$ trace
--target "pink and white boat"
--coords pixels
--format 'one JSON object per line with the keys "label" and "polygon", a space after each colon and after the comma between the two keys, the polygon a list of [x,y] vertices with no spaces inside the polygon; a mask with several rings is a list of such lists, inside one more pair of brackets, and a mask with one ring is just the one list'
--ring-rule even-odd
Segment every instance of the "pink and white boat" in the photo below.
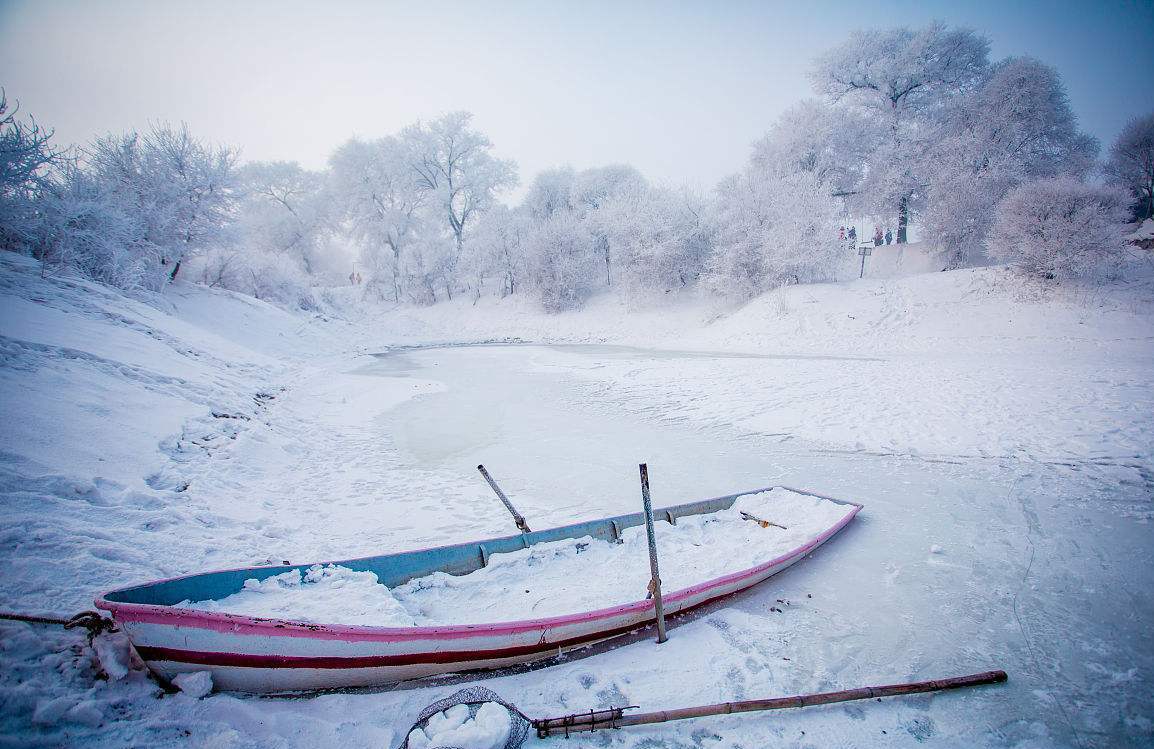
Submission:
{"label": "pink and white boat", "polygon": [[[245,568],[196,574],[109,591],[96,599],[96,607],[109,611],[151,669],[165,680],[185,672],[210,671],[217,689],[259,693],[278,693],[381,685],[446,673],[496,668],[543,659],[634,631],[655,621],[653,601],[641,599],[629,603],[567,615],[518,621],[439,626],[384,627],[305,623],[178,607],[184,601],[220,600],[241,590],[246,580],[266,578],[294,570],[306,570],[310,564]],[[462,576],[486,566],[491,555],[511,552],[539,543],[589,536],[609,541],[619,539],[624,529],[644,524],[643,514],[637,513],[524,534],[422,550],[333,562],[345,568],[376,573],[380,583],[391,588],[437,571]],[[752,586],[791,566],[835,535],[853,519],[863,506],[802,490],[778,487],[844,505],[845,511],[836,522],[784,554],[767,553],[765,561],[683,589],[666,591],[662,599],[668,617]],[[728,509],[741,497],[767,491],[773,487],[655,510],[655,519],[675,524],[679,517],[708,514]]]}

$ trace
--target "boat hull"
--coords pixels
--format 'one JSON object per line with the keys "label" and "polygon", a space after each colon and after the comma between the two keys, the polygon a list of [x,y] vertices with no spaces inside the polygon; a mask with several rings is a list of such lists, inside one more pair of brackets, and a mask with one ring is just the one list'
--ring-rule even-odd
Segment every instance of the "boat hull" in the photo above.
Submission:
{"label": "boat hull", "polygon": [[[222,571],[114,591],[97,598],[96,606],[109,610],[150,668],[165,680],[186,672],[209,670],[217,689],[258,693],[272,693],[375,686],[447,673],[497,668],[536,661],[629,633],[654,621],[653,602],[643,600],[599,610],[551,618],[488,624],[397,628],[309,624],[179,608],[170,599],[193,587],[207,589],[218,597],[244,576],[277,574],[288,567]],[[823,497],[847,506],[841,520],[804,545],[753,567],[663,595],[667,616],[683,612],[757,584],[791,566],[831,538],[854,518],[862,505]],[[632,515],[541,532],[539,539],[515,537],[408,553],[430,557],[416,562],[435,565],[437,558],[449,559],[441,568],[452,569],[462,550],[478,547],[476,567],[483,566],[489,553],[499,553],[505,546],[586,535],[603,535],[606,522],[614,535],[639,517]],[[656,515],[675,522],[676,517],[729,507],[741,494],[659,510]],[[386,569],[382,560],[396,564],[405,554],[336,562],[366,569]],[[396,584],[397,579],[383,575],[382,583]]]}

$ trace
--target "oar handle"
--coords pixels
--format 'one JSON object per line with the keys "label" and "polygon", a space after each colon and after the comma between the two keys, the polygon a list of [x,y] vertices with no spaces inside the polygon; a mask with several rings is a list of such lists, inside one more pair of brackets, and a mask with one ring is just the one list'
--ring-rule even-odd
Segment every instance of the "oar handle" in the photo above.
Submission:
{"label": "oar handle", "polygon": [[954,689],[1005,682],[1008,677],[1002,669],[963,676],[919,682],[858,688],[842,691],[757,700],[741,701],[630,715],[621,714],[620,709],[537,720],[532,722],[540,737],[561,733],[588,731],[611,727],[616,728],[716,715],[744,712],[794,708],[848,701]]}
{"label": "oar handle", "polygon": [[524,518],[516,509],[483,465],[480,464],[476,467],[513,517],[515,524],[521,532],[526,534],[531,532]]}

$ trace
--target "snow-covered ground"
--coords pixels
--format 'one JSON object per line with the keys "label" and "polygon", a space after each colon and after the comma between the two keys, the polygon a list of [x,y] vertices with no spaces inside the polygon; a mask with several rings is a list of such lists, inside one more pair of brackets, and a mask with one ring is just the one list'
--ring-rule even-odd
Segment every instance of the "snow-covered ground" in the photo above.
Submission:
{"label": "snow-covered ground", "polygon": [[[1154,741],[1154,526],[1154,292],[1147,276],[1100,290],[1040,290],[995,267],[778,290],[734,310],[688,300],[604,300],[581,312],[547,317],[518,297],[381,311],[365,320],[294,316],[244,297],[178,284],[161,299],[132,299],[73,278],[43,278],[33,262],[0,252],[0,500],[2,504],[0,609],[71,614],[107,587],[167,575],[269,560],[303,562],[407,549],[509,532],[511,525],[473,467],[484,461],[535,528],[638,509],[637,462],[649,462],[657,505],[782,483],[859,501],[867,507],[850,527],[813,556],[763,585],[684,620],[661,647],[646,638],[540,669],[476,679],[536,717],[627,703],[653,709],[942,676],[1002,667],[1010,683],[967,693],[702,720],[570,739],[565,746],[1114,746]],[[157,697],[147,680],[99,681],[81,636],[36,625],[0,624],[0,742],[13,745],[198,746],[396,746],[419,710],[461,686],[438,681],[393,691],[274,700],[225,695]],[[555,345],[399,349],[404,346],[511,339]]]}

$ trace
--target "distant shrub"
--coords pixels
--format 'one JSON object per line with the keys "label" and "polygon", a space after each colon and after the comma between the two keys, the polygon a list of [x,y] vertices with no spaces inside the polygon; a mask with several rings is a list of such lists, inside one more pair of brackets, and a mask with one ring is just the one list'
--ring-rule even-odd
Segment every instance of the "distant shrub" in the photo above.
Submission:
{"label": "distant shrub", "polygon": [[211,287],[222,288],[248,295],[286,309],[311,311],[318,307],[310,285],[310,278],[291,257],[265,252],[242,252],[229,248],[210,250],[194,260],[194,267],[199,271],[197,280]]}
{"label": "distant shrub", "polygon": [[1115,187],[1087,184],[1065,177],[1027,183],[1009,193],[998,205],[994,225],[985,243],[992,258],[1009,263],[1028,275],[1050,279],[1066,279],[1092,276],[1109,269],[1119,261],[1125,249],[1124,234],[1127,198],[1123,191]]}

